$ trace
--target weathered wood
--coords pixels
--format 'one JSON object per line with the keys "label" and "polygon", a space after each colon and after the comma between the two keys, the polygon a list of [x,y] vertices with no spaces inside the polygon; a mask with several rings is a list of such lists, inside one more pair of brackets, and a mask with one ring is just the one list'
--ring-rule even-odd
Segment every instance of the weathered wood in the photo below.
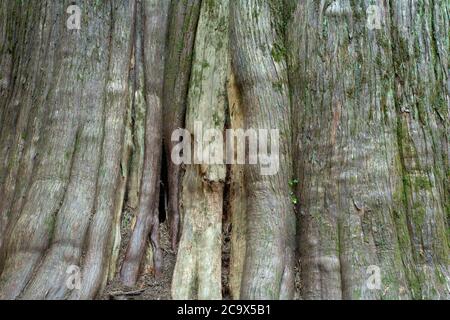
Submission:
{"label": "weathered wood", "polygon": [[[182,180],[182,208],[183,212],[182,227],[182,232],[172,284],[172,298],[177,299],[191,299],[197,297],[201,299],[221,299],[221,267],[223,194],[226,175],[226,166],[221,163],[215,164],[206,162],[202,159],[202,163],[186,165],[186,172]],[[202,3],[195,44],[191,78],[187,105],[186,128],[192,135],[192,142],[195,146],[202,143],[203,148],[215,148],[217,141],[205,140],[205,131],[209,129],[218,130],[219,135],[218,139],[222,139],[225,123],[226,95],[226,83],[228,67],[228,28],[229,0],[218,2],[206,1]],[[203,128],[203,136],[196,136],[195,127],[200,123]]]}
{"label": "weathered wood", "polygon": [[[94,204],[101,140],[103,93],[108,62],[107,58],[109,29],[107,17],[111,12],[104,6],[84,13],[90,16],[91,32],[81,32],[67,30],[62,16],[55,21],[50,38],[60,45],[56,47],[54,69],[50,69],[52,91],[46,96],[46,91],[37,93],[39,97],[43,96],[42,108],[46,109],[44,118],[45,128],[39,141],[37,160],[26,196],[15,223],[10,225],[11,235],[6,251],[5,267],[2,273],[0,290],[3,297],[16,298],[30,281],[27,292],[36,297],[62,297],[65,289],[65,271],[69,265],[78,263],[85,234]],[[65,12],[64,2],[57,6],[48,5],[56,11]],[[98,46],[87,46],[88,37],[94,37]],[[79,59],[84,55],[88,55],[91,59]],[[74,88],[86,88],[83,92]],[[60,43],[58,39],[66,39]]]}
{"label": "weathered wood", "polygon": [[[144,258],[153,260],[156,275],[167,270],[159,244],[160,179],[167,177],[167,214],[172,248],[178,250],[171,291],[174,299],[226,299],[291,299],[297,283],[301,299],[450,299],[450,185],[449,118],[450,104],[448,64],[450,2],[434,0],[172,0],[121,0],[81,1],[81,30],[69,30],[66,24],[70,1],[25,1],[7,0],[0,2],[0,299],[90,299],[100,296],[109,280],[135,287]],[[220,145],[225,129],[279,129],[279,170],[274,175],[262,176],[261,165],[244,164],[202,163],[179,165],[171,159],[173,148],[172,134],[179,128],[189,129],[194,149],[204,137],[194,130],[200,122],[205,130],[216,129],[216,141],[203,141],[204,146]],[[222,278],[222,222],[224,210],[231,223],[230,264]],[[131,288],[128,293],[114,286],[111,296],[142,294],[142,288]],[[125,207],[136,214],[131,227],[121,219]],[[71,289],[70,277],[80,277],[81,288]],[[380,271],[380,283],[369,283],[374,271]],[[294,282],[294,264],[297,259],[299,274]]]}

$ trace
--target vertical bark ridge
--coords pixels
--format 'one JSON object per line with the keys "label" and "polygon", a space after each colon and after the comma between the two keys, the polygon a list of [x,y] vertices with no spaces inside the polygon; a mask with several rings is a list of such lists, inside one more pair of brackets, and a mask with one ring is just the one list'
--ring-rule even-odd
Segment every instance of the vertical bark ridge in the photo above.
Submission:
{"label": "vertical bark ridge", "polygon": [[[87,32],[85,40],[81,43],[83,50],[79,55],[88,58],[80,62],[77,78],[79,78],[82,95],[77,100],[80,114],[77,120],[77,134],[71,159],[72,160],[70,178],[65,190],[66,195],[53,222],[53,228],[51,242],[39,266],[35,271],[36,275],[30,283],[24,293],[23,298],[58,299],[64,298],[68,290],[66,285],[67,269],[72,265],[79,265],[83,243],[90,221],[94,205],[97,180],[101,154],[103,105],[105,97],[108,62],[109,41],[111,20],[109,5],[85,12],[94,31]],[[87,45],[87,39],[93,41],[95,45]]]}
{"label": "vertical bark ridge", "polygon": [[[76,136],[78,129],[77,123],[80,116],[77,103],[81,97],[81,92],[73,90],[82,83],[77,76],[77,72],[80,65],[81,48],[75,44],[83,39],[79,33],[60,30],[64,27],[63,21],[58,19],[57,24],[59,30],[57,34],[66,36],[67,41],[58,48],[55,57],[57,67],[51,85],[57,88],[42,107],[50,109],[44,122],[46,126],[40,146],[44,156],[38,158],[38,163],[21,212],[14,225],[10,225],[11,230],[6,249],[6,256],[5,265],[0,280],[0,295],[6,298],[14,298],[18,296],[30,279],[34,269],[41,259],[52,237],[55,218],[66,196],[66,188],[70,178],[72,166],[72,156],[75,149]],[[57,6],[63,13],[63,2]]]}
{"label": "vertical bark ridge", "polygon": [[186,101],[189,85],[189,80],[191,72],[192,56],[193,48],[201,4],[201,0],[183,0],[179,1],[171,1],[167,56],[166,62],[164,90],[163,127],[164,150],[168,161],[167,169],[168,171],[168,218],[170,226],[172,249],[176,249],[180,235],[180,213],[179,211],[180,181],[181,168],[173,163],[170,159],[171,152],[174,145],[171,139],[172,133],[179,128],[184,128],[186,109]]}
{"label": "vertical bark ridge", "polygon": [[[49,81],[52,74],[50,70],[53,63],[54,50],[48,48],[55,40],[50,41],[53,25],[47,12],[51,10],[51,6],[47,3],[43,3],[40,7],[33,8],[41,14],[33,16],[33,24],[37,24],[41,28],[36,28],[36,32],[27,35],[28,41],[16,39],[16,49],[12,49],[12,38],[10,46],[4,49],[11,50],[2,61],[5,69],[12,69],[13,54],[18,55],[19,48],[27,47],[22,51],[27,52],[34,50],[39,53],[32,56],[26,64],[32,68],[25,68],[18,76],[22,82],[14,91],[12,97],[6,90],[0,101],[0,105],[6,106],[2,110],[7,110],[8,106],[15,106],[19,113],[16,123],[9,123],[10,119],[7,112],[5,122],[2,126],[2,137],[6,137],[8,130],[12,129],[11,125],[15,125],[15,132],[14,143],[8,147],[11,151],[3,153],[5,162],[0,165],[1,177],[0,200],[0,254],[1,256],[3,240],[8,237],[8,225],[13,225],[25,197],[25,193],[31,177],[31,173],[37,153],[36,144],[43,116],[43,102],[49,89]],[[5,85],[10,86],[12,70],[5,70]],[[47,64],[51,67],[44,69],[44,62],[42,57],[48,57]],[[32,102],[33,97],[42,92],[34,106]],[[24,100],[22,105],[18,105],[19,95]],[[0,257],[0,271],[3,259]],[[35,20],[41,15],[42,20]],[[42,72],[43,69],[47,72]]]}
{"label": "vertical bark ridge", "polygon": [[136,16],[136,29],[140,36],[136,36],[133,56],[134,62],[133,72],[130,77],[130,81],[132,84],[131,92],[132,110],[132,122],[133,146],[130,167],[130,171],[127,186],[127,205],[131,210],[136,210],[139,205],[139,196],[144,158],[144,146],[146,107],[144,96],[145,93],[143,51],[142,46],[143,40],[142,31],[144,30],[142,13]]}
{"label": "vertical bark ridge", "polygon": [[438,25],[433,20],[437,11],[448,12],[448,4],[444,2],[426,1],[419,1],[409,4],[391,1],[391,21],[393,32],[393,38],[396,44],[393,48],[395,75],[395,100],[399,116],[398,125],[398,137],[403,169],[403,196],[410,233],[417,282],[411,283],[415,298],[432,299],[447,299],[449,294],[447,287],[449,279],[449,254],[448,227],[445,209],[446,200],[442,185],[446,183],[443,173],[448,165],[441,155],[448,153],[448,132],[444,131],[448,123],[443,118],[448,118],[448,108],[445,102],[449,98],[444,88],[448,74],[441,64],[440,58],[449,48],[442,43],[437,43],[433,37],[433,29],[448,28],[448,15],[443,15]]}
{"label": "vertical bark ridge", "polygon": [[[81,2],[81,30],[70,30],[66,25],[70,1],[25,1],[7,0],[0,2],[0,299],[91,299],[99,296],[108,281],[135,287],[146,250],[152,258],[156,277],[163,267],[163,254],[159,244],[160,179],[167,177],[167,210],[171,247],[178,250],[171,291],[174,299],[221,299],[228,283],[232,299],[289,299],[293,297],[295,252],[298,259],[301,299],[450,299],[450,169],[449,136],[450,89],[448,59],[450,2],[435,0],[235,0],[231,1],[191,0],[116,0]],[[279,171],[275,175],[263,176],[260,165],[208,163],[194,155],[192,166],[174,163],[172,133],[181,127],[190,131],[179,145],[209,148],[202,156],[228,151],[221,143],[224,129],[280,129]],[[224,207],[231,224],[229,277],[221,277]],[[68,284],[70,266],[81,267],[81,289],[71,290]],[[136,211],[131,230],[120,229],[125,205]],[[380,26],[374,29],[369,26],[372,14],[380,14]],[[120,252],[124,232],[131,234],[125,252]],[[375,272],[381,275],[380,287],[370,287]],[[119,254],[125,257],[116,282]],[[204,132],[196,131],[200,122]]]}
{"label": "vertical bark ridge", "polygon": [[111,20],[109,61],[107,81],[105,92],[103,123],[103,138],[94,212],[85,240],[87,245],[83,261],[81,277],[82,281],[81,290],[73,291],[70,297],[84,299],[94,298],[102,289],[106,283],[111,249],[113,244],[113,226],[116,200],[118,187],[120,186],[121,172],[120,168],[122,156],[126,116],[126,108],[128,96],[128,82],[134,35],[133,33],[136,9],[136,2],[132,0],[123,2],[114,0],[110,3],[111,11]]}
{"label": "vertical bark ridge", "polygon": [[[375,3],[382,11],[382,29],[372,31],[366,26],[368,1],[334,1],[329,3],[306,1],[298,5],[292,25],[301,24],[301,31],[290,33],[290,74],[293,109],[299,105],[295,140],[301,160],[296,170],[299,177],[300,209],[299,248],[304,298],[349,298],[354,299],[427,297],[440,298],[445,296],[442,287],[445,283],[448,248],[445,232],[445,217],[442,212],[443,194],[442,184],[436,187],[432,166],[443,171],[441,146],[445,146],[444,125],[435,124],[439,116],[428,109],[429,103],[434,104],[430,90],[443,84],[427,85],[436,81],[433,75],[442,68],[430,67],[430,60],[419,60],[419,67],[412,57],[416,42],[425,41],[415,48],[433,48],[429,22],[423,17],[431,17],[431,7],[422,2],[416,2],[409,13],[406,2],[386,3],[379,1]],[[381,268],[383,290],[368,290],[366,269],[371,264]],[[425,247],[431,260],[424,270],[418,252],[425,251]],[[418,80],[418,70],[429,70],[431,74],[423,82]],[[414,150],[414,156],[407,156],[405,144],[417,144],[407,150]],[[414,169],[410,158],[419,159]],[[420,211],[419,202],[430,209]],[[411,188],[412,180],[419,181],[418,186]],[[415,26],[403,28],[407,21]],[[412,12],[420,16],[416,19],[411,19]],[[436,77],[442,81],[446,76],[441,74]]]}
{"label": "vertical bark ridge", "polygon": [[[127,188],[129,184],[129,177],[131,169],[131,164],[133,144],[133,134],[132,115],[133,101],[132,96],[135,91],[134,82],[131,80],[134,75],[134,70],[131,70],[129,76],[129,82],[130,84],[128,89],[129,97],[127,103],[125,131],[124,138],[121,162],[120,163],[120,173],[119,184],[117,188],[117,193],[114,206],[115,209],[112,234],[113,242],[108,273],[108,281],[112,281],[115,277],[118,268],[121,246],[122,248],[122,213],[126,210]],[[132,65],[130,69],[134,69]],[[134,27],[136,31],[136,24]],[[131,66],[133,62],[131,59]]]}
{"label": "vertical bark ridge", "polygon": [[[248,165],[245,169],[245,186],[247,193],[247,236],[246,255],[241,290],[241,299],[276,299],[293,297],[293,266],[295,217],[289,193],[289,181],[292,176],[292,169],[290,149],[290,109],[285,56],[285,48],[283,38],[278,28],[280,24],[280,3],[269,1],[252,0],[232,2],[230,23],[231,29],[231,40],[232,64],[238,86],[242,95],[245,128],[264,129],[279,129],[280,133],[279,172],[272,176],[264,176],[260,174],[258,166]],[[288,286],[282,285],[287,281]]]}

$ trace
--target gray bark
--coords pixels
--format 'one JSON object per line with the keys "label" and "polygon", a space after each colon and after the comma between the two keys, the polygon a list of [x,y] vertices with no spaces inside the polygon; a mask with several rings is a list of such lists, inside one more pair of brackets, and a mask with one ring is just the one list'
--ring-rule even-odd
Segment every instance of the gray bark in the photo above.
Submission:
{"label": "gray bark", "polygon": [[[446,63],[448,39],[441,32],[448,32],[448,5],[443,2],[415,1],[375,2],[382,10],[382,29],[370,30],[367,25],[369,1],[337,1],[329,2],[301,1],[294,12],[289,37],[290,76],[295,124],[295,135],[298,163],[295,174],[299,177],[300,212],[298,229],[302,286],[302,297],[309,299],[341,299],[448,298],[448,291],[443,288],[448,281],[448,244],[443,207],[446,203],[444,186],[447,182],[441,173],[448,160],[448,114],[447,109],[448,95],[445,91]],[[366,271],[371,264],[381,267],[383,290],[368,290]]]}
{"label": "gray bark", "polygon": [[289,181],[292,176],[292,163],[290,143],[290,113],[289,90],[287,80],[287,68],[285,58],[280,49],[284,47],[282,31],[278,27],[282,22],[281,3],[254,0],[256,1],[234,1],[231,6],[231,31],[230,40],[233,70],[236,76],[236,82],[242,96],[245,129],[280,129],[280,170],[275,176],[262,176],[259,167],[247,165],[244,171],[247,200],[247,234],[246,255],[241,290],[241,299],[268,299],[293,298],[293,273],[295,222],[294,210],[289,195]]}
{"label": "gray bark", "polygon": [[162,254],[159,243],[159,216],[158,205],[160,185],[160,176],[162,152],[162,109],[164,74],[164,62],[166,31],[168,11],[168,2],[164,0],[143,2],[142,10],[143,14],[143,52],[145,88],[144,88],[146,105],[144,157],[142,173],[142,180],[140,184],[139,203],[137,220],[129,242],[127,251],[121,272],[121,276],[124,283],[130,286],[134,286],[139,274],[139,269],[145,249],[147,236],[151,233],[151,242],[153,251],[155,271],[159,273],[162,266]]}
{"label": "gray bark", "polygon": [[[66,28],[68,1],[5,1],[0,2],[0,299],[90,299],[98,297],[111,281],[134,287],[138,281],[146,252],[151,251],[155,276],[167,269],[160,243],[159,215],[167,214],[171,246],[177,255],[171,290],[174,299],[291,299],[295,296],[304,299],[450,299],[449,74],[449,2],[434,0],[230,0],[127,0],[81,1],[81,31]],[[262,176],[259,165],[238,165],[208,164],[177,165],[171,160],[173,131],[180,128],[189,129],[194,146],[201,138],[193,131],[197,121],[206,129],[280,129],[279,171],[274,175]],[[222,265],[224,216],[230,224],[230,265]],[[68,270],[75,265],[80,269],[81,288],[73,290],[68,285]],[[381,274],[380,288],[372,288],[369,283],[374,266]],[[168,212],[160,212],[161,180],[167,178],[163,196]],[[374,8],[380,9],[380,26],[369,27]],[[125,219],[132,215],[132,228]]]}

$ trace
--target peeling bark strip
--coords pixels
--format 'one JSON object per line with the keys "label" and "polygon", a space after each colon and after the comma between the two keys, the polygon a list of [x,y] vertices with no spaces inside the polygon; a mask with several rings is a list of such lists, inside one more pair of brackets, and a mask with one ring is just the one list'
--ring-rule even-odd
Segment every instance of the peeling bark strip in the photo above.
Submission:
{"label": "peeling bark strip", "polygon": [[163,130],[164,148],[168,162],[168,219],[170,223],[170,227],[172,248],[176,249],[180,236],[180,203],[179,199],[180,195],[180,178],[181,170],[180,166],[174,164],[170,159],[171,151],[175,144],[171,141],[172,133],[179,128],[184,128],[186,109],[186,100],[188,91],[194,41],[200,12],[201,0],[171,0],[167,55],[165,72],[164,93]]}
{"label": "peeling bark strip", "polygon": [[[182,181],[183,189],[182,193],[183,223],[182,233],[173,277],[172,290],[172,298],[177,299],[191,299],[196,297],[195,292],[199,299],[221,299],[221,271],[223,192],[226,175],[226,165],[213,165],[200,164],[198,165],[188,165]],[[202,3],[195,44],[191,78],[187,104],[186,129],[191,132],[195,132],[194,127],[196,122],[201,122],[204,128],[216,129],[218,135],[215,141],[205,141],[203,136],[193,136],[193,143],[212,146],[216,145],[218,140],[222,139],[225,126],[226,86],[228,59],[228,30],[229,1],[206,1]]]}
{"label": "peeling bark strip", "polygon": [[284,53],[284,44],[282,32],[278,27],[282,22],[281,5],[259,0],[232,1],[231,8],[231,37],[230,42],[231,46],[233,70],[236,76],[236,81],[242,95],[244,114],[244,123],[246,128],[271,129],[280,129],[280,171],[275,176],[261,176],[257,167],[249,165],[245,167],[245,184],[247,195],[247,242],[245,263],[241,289],[241,299],[268,299],[293,298],[293,274],[295,218],[289,195],[289,181],[292,176],[290,146],[290,107],[287,80],[287,71]]}
{"label": "peeling bark strip", "polygon": [[144,26],[142,46],[144,59],[145,101],[147,105],[145,131],[144,159],[138,211],[136,223],[129,242],[121,271],[121,276],[123,283],[129,286],[135,285],[138,275],[148,236],[151,232],[151,241],[153,252],[155,270],[156,274],[160,273],[162,265],[162,254],[159,244],[159,214],[158,210],[160,183],[160,173],[162,153],[162,104],[163,96],[164,64],[166,29],[168,13],[168,0],[147,0],[142,3],[143,22]]}
{"label": "peeling bark strip", "polygon": [[[229,206],[228,210],[231,216],[231,224],[232,228],[231,235],[231,248],[229,285],[232,298],[236,300],[240,299],[240,292],[246,252],[246,198],[244,174],[244,165],[233,165],[230,170],[231,179],[230,183]],[[228,90],[228,106],[231,129],[240,129],[244,128],[243,108],[241,95],[237,86],[234,74],[231,71],[230,65],[227,90]],[[237,147],[234,155],[237,156]]]}

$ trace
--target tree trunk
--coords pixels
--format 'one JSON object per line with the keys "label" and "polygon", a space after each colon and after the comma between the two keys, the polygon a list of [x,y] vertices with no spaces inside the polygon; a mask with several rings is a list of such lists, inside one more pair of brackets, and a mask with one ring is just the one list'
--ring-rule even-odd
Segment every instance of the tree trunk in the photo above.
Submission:
{"label": "tree trunk", "polygon": [[200,12],[201,0],[183,0],[179,1],[171,1],[171,14],[169,26],[168,45],[166,63],[164,89],[163,130],[164,144],[164,148],[168,161],[167,166],[168,188],[168,218],[170,222],[170,227],[172,248],[176,250],[180,236],[180,187],[181,181],[180,177],[182,169],[179,165],[175,165],[170,159],[172,150],[175,144],[172,140],[172,135],[176,129],[184,128],[186,111],[186,102],[191,71],[193,46]]}
{"label": "tree trunk", "polygon": [[159,243],[159,216],[158,205],[160,186],[160,176],[162,153],[162,107],[164,76],[164,64],[166,29],[168,10],[168,2],[164,0],[150,0],[143,2],[142,12],[144,29],[142,46],[143,50],[144,75],[145,83],[143,90],[147,107],[145,119],[145,132],[144,157],[142,173],[142,180],[140,184],[139,203],[137,219],[128,247],[122,267],[121,276],[124,284],[131,286],[135,285],[139,274],[139,269],[147,242],[146,239],[150,232],[156,274],[160,273],[162,265],[162,254]]}
{"label": "tree trunk", "polygon": [[[173,299],[450,299],[450,246],[449,60],[449,2],[433,0],[232,0],[181,0],[23,1],[7,0],[0,3],[0,299],[92,299],[101,296],[107,286],[124,285],[135,290],[150,252],[155,280],[168,276]],[[230,223],[229,251],[225,250],[222,222]],[[170,245],[160,240],[166,216]],[[177,254],[173,275],[168,254]],[[245,164],[239,163],[240,146],[245,148]],[[138,286],[148,289],[145,278]]]}
{"label": "tree trunk", "polygon": [[280,13],[283,9],[280,3],[273,3],[269,1],[250,0],[233,2],[231,6],[231,47],[233,70],[236,76],[236,82],[242,96],[245,129],[278,129],[280,133],[279,170],[275,175],[267,176],[262,175],[258,166],[247,165],[244,170],[247,205],[247,237],[246,254],[241,289],[241,299],[269,299],[292,298],[294,278],[293,270],[294,254],[295,218],[293,208],[289,195],[289,181],[292,176],[292,163],[290,141],[290,109],[286,62],[283,53],[284,43],[282,25],[283,17]]}
{"label": "tree trunk", "polygon": [[[115,210],[114,206],[117,188],[120,182],[120,170],[128,89],[128,75],[132,43],[132,29],[135,10],[133,1],[93,5],[81,12],[86,18],[85,30],[70,30],[66,28],[64,12],[69,3],[59,2],[22,3],[9,1],[14,12],[27,12],[20,15],[20,23],[13,26],[13,36],[23,35],[22,39],[12,38],[17,46],[13,54],[23,53],[15,58],[14,78],[21,81],[12,83],[8,89],[16,94],[6,99],[6,108],[21,110],[17,121],[5,118],[4,122],[16,126],[16,141],[10,145],[14,149],[8,155],[11,166],[7,168],[6,183],[2,183],[2,217],[9,217],[2,227],[6,229],[2,247],[3,265],[0,281],[0,295],[4,298],[28,297],[53,299],[67,297],[66,271],[71,264],[80,266],[83,280],[81,289],[73,296],[79,298],[93,298],[101,289],[104,283],[112,242],[111,232]],[[19,205],[12,200],[14,195],[23,197]],[[30,151],[23,152],[15,146],[20,144]],[[32,53],[33,64],[26,56],[25,52]]]}
{"label": "tree trunk", "polygon": [[[448,244],[444,208],[446,200],[444,187],[448,182],[448,176],[442,175],[448,165],[448,148],[445,130],[448,130],[448,95],[445,91],[446,68],[447,46],[442,43],[446,37],[439,32],[448,32],[448,6],[442,2],[375,1],[381,10],[382,29],[371,30],[367,25],[367,1],[337,1],[329,2],[301,1],[294,12],[289,40],[290,75],[293,109],[297,110],[294,127],[298,163],[295,171],[300,183],[297,189],[301,203],[298,228],[302,286],[302,296],[307,299],[447,298],[449,293],[442,285],[448,284]],[[375,265],[381,269],[383,290],[369,290],[366,284],[368,267]]]}

